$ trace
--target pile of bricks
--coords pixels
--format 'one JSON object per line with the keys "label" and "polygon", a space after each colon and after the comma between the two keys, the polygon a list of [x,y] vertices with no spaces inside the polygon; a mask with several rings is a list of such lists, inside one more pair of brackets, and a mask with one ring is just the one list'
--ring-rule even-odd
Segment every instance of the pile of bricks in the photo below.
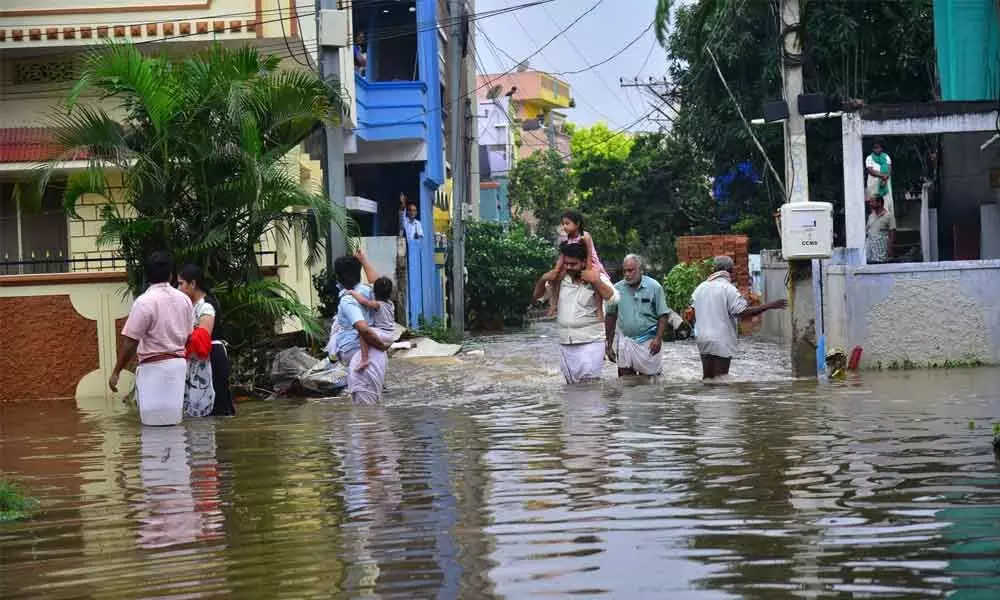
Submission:
{"label": "pile of bricks", "polygon": [[705,236],[685,236],[677,238],[675,247],[679,262],[696,262],[722,255],[730,256],[735,262],[734,283],[741,293],[746,293],[750,288],[751,279],[749,270],[748,247],[748,237],[744,235],[709,235]]}

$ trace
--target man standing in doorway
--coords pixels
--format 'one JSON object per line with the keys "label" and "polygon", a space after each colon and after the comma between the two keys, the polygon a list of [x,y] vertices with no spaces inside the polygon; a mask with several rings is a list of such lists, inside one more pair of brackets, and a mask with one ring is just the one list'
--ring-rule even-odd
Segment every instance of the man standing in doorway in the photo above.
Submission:
{"label": "man standing in doorway", "polygon": [[169,253],[161,251],[151,253],[144,268],[150,286],[134,302],[122,332],[122,344],[117,361],[109,380],[110,389],[117,393],[120,373],[135,355],[139,359],[135,378],[136,397],[142,424],[153,426],[177,425],[181,422],[187,370],[185,347],[192,330],[193,306],[188,296],[170,285],[170,278],[174,271],[173,259]]}
{"label": "man standing in doorway", "polygon": [[[605,355],[605,324],[599,313],[600,302],[604,301],[608,306],[618,303],[618,293],[607,276],[600,272],[587,267],[588,261],[587,248],[582,244],[564,244],[560,247],[565,275],[560,284],[560,292],[557,310],[561,356],[561,369],[567,383],[573,384],[600,379]],[[535,302],[545,295],[547,285],[557,282],[561,271],[554,269],[545,274],[536,284],[533,296]]]}
{"label": "man standing in doorway", "polygon": [[728,256],[719,256],[714,259],[714,272],[696,288],[692,295],[696,321],[697,343],[702,362],[704,379],[711,379],[728,374],[732,357],[736,352],[738,320],[752,317],[772,309],[784,309],[788,303],[783,299],[751,308],[746,300],[731,282],[734,265],[732,258]]}
{"label": "man standing in doorway", "polygon": [[416,202],[410,201],[404,193],[400,193],[401,216],[402,230],[406,237],[407,241],[420,240],[424,235],[421,223],[417,218],[418,212],[418,207]]}
{"label": "man standing in doorway", "polygon": [[623,279],[614,285],[619,297],[618,305],[609,307],[605,320],[606,338],[606,352],[610,361],[618,363],[618,377],[638,375],[655,376],[662,372],[662,358],[660,353],[667,326],[672,320],[676,326],[682,321],[667,305],[663,288],[660,283],[644,274],[643,260],[638,255],[630,254],[623,261]]}

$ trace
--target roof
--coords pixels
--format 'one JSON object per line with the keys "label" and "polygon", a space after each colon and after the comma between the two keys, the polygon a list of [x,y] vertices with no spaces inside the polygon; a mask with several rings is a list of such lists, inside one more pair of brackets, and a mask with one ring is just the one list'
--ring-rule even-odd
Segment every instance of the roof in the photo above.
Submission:
{"label": "roof", "polygon": [[[19,128],[0,128],[0,163],[37,163],[47,161],[58,157],[62,149],[56,140],[55,129],[43,127],[21,127]],[[86,159],[86,154],[81,152],[69,158],[72,159]]]}
{"label": "roof", "polygon": [[885,120],[951,116],[969,114],[990,113],[998,109],[995,99],[988,101],[943,101],[920,103],[869,105],[864,107],[859,111],[862,118],[868,121],[885,121]]}

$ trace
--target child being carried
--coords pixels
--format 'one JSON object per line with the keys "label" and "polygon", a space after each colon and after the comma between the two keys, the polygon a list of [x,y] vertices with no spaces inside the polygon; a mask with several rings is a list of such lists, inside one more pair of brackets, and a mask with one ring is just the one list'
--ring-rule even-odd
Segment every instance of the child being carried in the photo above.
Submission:
{"label": "child being carried", "polygon": [[[562,233],[560,237],[560,246],[564,243],[578,243],[584,245],[587,249],[588,260],[585,269],[593,269],[607,276],[606,271],[598,256],[592,237],[584,228],[584,219],[581,212],[573,210],[566,210],[563,215],[561,221]],[[565,275],[562,255],[560,254],[555,267],[559,272],[559,278],[552,285],[552,293],[550,302],[549,317],[555,317],[557,308],[561,281]],[[603,301],[599,301],[598,306],[598,317],[603,319]]]}
{"label": "child being carried", "polygon": [[[371,326],[385,343],[390,344],[395,340],[395,307],[391,299],[393,291],[393,282],[388,278],[383,276],[376,279],[372,286],[374,300],[369,299],[363,295],[353,290],[349,292],[357,301],[360,305],[372,311],[372,316]],[[364,370],[369,364],[369,346],[362,336],[360,342],[361,359],[356,369],[357,371]]]}

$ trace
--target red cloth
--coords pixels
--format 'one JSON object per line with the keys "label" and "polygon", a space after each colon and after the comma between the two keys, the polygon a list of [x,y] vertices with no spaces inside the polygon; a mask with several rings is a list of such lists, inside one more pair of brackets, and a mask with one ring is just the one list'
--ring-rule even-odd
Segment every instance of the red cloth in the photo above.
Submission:
{"label": "red cloth", "polygon": [[207,360],[211,352],[211,346],[212,342],[210,334],[204,328],[196,327],[187,341],[185,352],[185,358],[189,357],[193,354],[201,360]]}

